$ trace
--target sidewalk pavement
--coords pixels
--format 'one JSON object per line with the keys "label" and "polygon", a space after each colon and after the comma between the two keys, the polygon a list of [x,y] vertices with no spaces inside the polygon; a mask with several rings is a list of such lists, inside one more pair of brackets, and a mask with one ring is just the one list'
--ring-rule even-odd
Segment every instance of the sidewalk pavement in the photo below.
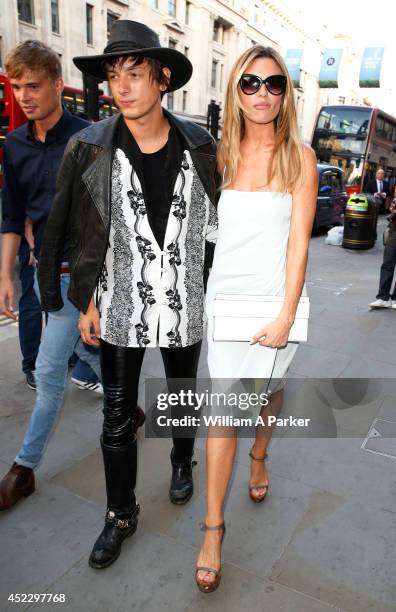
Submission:
{"label": "sidewalk pavement", "polygon": [[[101,428],[101,398],[70,385],[61,416],[37,475],[37,491],[0,516],[1,559],[0,564],[0,610],[32,609],[85,611],[194,612],[199,610],[313,612],[340,610],[355,612],[396,612],[396,475],[396,389],[395,310],[369,312],[368,305],[377,292],[383,247],[380,242],[370,251],[353,252],[324,244],[325,234],[312,238],[306,286],[312,302],[308,344],[299,347],[290,375],[282,415],[312,416],[317,426],[311,437],[277,429],[270,445],[268,462],[270,485],[267,501],[259,506],[250,501],[247,490],[250,439],[239,439],[237,461],[226,505],[227,532],[223,546],[223,576],[219,590],[209,596],[199,593],[194,582],[194,567],[202,536],[198,525],[205,513],[204,439],[196,440],[195,494],[185,507],[174,506],[168,501],[170,440],[145,438],[142,429],[139,433],[139,460],[137,496],[142,508],[138,530],[131,540],[125,541],[120,559],[105,571],[94,571],[86,564],[93,544],[102,527],[105,504],[103,468],[98,440]],[[27,388],[22,376],[16,325],[0,325],[0,474],[6,472],[20,445],[34,401],[34,393]],[[66,604],[13,604],[7,600],[11,593],[65,593]],[[158,350],[148,351],[144,362],[139,401],[144,401],[144,378],[164,376]],[[207,376],[205,346],[200,361],[200,377]],[[377,234],[380,238],[386,221],[381,218]]]}

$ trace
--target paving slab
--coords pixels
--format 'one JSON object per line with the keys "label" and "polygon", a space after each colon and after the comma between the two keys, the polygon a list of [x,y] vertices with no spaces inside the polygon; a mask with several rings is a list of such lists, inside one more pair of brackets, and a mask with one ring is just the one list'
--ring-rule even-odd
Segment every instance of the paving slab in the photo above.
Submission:
{"label": "paving slab", "polygon": [[85,555],[89,549],[102,521],[95,506],[53,485],[42,483],[39,489],[24,502],[20,501],[16,507],[1,513],[1,525],[2,557],[0,577],[1,605],[2,611],[15,610],[15,604],[7,603],[9,593],[41,593],[50,592],[50,586]]}
{"label": "paving slab", "polygon": [[389,392],[389,385],[396,392],[396,384],[395,380],[384,381],[380,379],[349,379],[344,378],[322,379],[302,379],[295,384],[292,393],[287,387],[283,407],[279,416],[284,418],[290,415],[300,418],[311,419],[306,427],[289,427],[283,432],[276,430],[281,429],[277,427],[274,433],[291,437],[324,437],[333,438],[338,436],[338,432],[342,430],[356,436],[364,437],[373,420],[378,414],[381,405]]}
{"label": "paving slab", "polygon": [[[396,483],[395,461],[386,457],[365,452],[361,447],[363,440],[359,438],[341,437],[334,439],[319,438],[301,439],[294,437],[283,438],[274,446],[268,465],[271,473],[349,498],[355,499],[365,506],[365,504],[395,513]],[[340,524],[340,538],[343,531]]]}
{"label": "paving slab", "polygon": [[[317,492],[305,514],[298,525],[283,555],[274,565],[270,578],[275,581],[352,612],[367,610],[378,612],[394,612],[396,604],[396,553],[395,542],[391,534],[396,532],[396,513],[361,504],[356,500],[347,500],[328,492]],[[340,524],[343,526],[343,538],[339,537]]]}
{"label": "paving slab", "polygon": [[[187,506],[176,506],[170,503],[168,494],[171,472],[171,466],[169,457],[171,442],[166,439],[145,439],[139,435],[138,442],[138,469],[136,495],[142,509],[141,518],[142,526],[160,531],[165,533],[181,514],[185,513]],[[56,475],[50,482],[63,487],[74,494],[98,504],[101,509],[100,514],[104,516],[106,504],[105,482],[104,477],[101,450],[97,448],[94,452],[76,462],[72,466]],[[199,464],[194,469],[194,495],[198,496],[205,490],[205,481],[204,454],[202,450],[197,449],[194,456]]]}
{"label": "paving slab", "polygon": [[341,373],[351,361],[351,357],[334,351],[331,352],[323,349],[312,347],[307,344],[299,346],[290,368],[290,374],[301,374],[305,376],[322,378],[335,377],[339,376]]}

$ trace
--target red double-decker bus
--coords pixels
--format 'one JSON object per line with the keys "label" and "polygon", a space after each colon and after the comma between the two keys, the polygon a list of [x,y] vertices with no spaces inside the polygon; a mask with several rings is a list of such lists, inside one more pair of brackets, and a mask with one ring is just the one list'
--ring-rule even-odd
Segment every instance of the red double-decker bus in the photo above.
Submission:
{"label": "red double-decker bus", "polygon": [[387,178],[391,177],[396,175],[396,119],[377,108],[358,106],[352,106],[335,105],[321,107],[313,134],[312,145],[319,162],[337,166],[343,169],[345,176],[346,190],[348,194],[363,192],[365,184],[370,178],[374,178],[377,167],[383,167]]}
{"label": "red double-decker bus", "polygon": [[7,133],[26,122],[26,117],[15,100],[8,78],[4,75],[0,74],[0,187],[2,187],[3,179],[3,146]]}
{"label": "red double-decker bus", "polygon": [[[3,146],[7,133],[18,127],[27,121],[26,117],[15,100],[9,80],[4,74],[0,74],[0,189],[3,184]],[[63,91],[62,97],[62,101],[71,113],[85,113],[85,108],[83,91],[66,86]],[[99,118],[103,119],[112,115],[119,111],[114,104],[112,97],[103,95],[99,97]]]}

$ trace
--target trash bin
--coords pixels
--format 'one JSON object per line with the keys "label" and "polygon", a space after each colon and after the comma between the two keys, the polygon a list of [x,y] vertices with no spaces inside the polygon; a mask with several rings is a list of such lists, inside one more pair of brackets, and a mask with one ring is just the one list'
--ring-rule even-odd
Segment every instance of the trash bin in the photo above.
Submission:
{"label": "trash bin", "polygon": [[377,235],[378,204],[373,196],[366,194],[355,194],[347,200],[344,218],[344,230],[342,247],[349,249],[360,250],[369,249],[374,246]]}

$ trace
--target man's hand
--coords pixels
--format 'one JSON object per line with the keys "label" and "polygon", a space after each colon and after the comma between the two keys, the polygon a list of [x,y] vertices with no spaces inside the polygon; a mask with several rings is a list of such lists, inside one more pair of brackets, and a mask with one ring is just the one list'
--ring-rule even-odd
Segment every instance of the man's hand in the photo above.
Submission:
{"label": "man's hand", "polygon": [[79,328],[82,341],[87,344],[93,346],[99,346],[100,344],[99,340],[101,335],[100,328],[100,319],[99,312],[94,303],[92,298],[86,314],[80,312]]}
{"label": "man's hand", "polygon": [[14,311],[15,309],[15,293],[12,281],[12,277],[13,269],[16,257],[21,241],[21,235],[11,232],[7,232],[2,235],[1,261],[0,284],[0,311],[4,313],[7,317],[16,321],[17,317]]}
{"label": "man's hand", "polygon": [[15,293],[12,280],[7,278],[0,281],[0,311],[4,314],[9,318],[14,320],[18,319],[14,311],[15,309]]}

